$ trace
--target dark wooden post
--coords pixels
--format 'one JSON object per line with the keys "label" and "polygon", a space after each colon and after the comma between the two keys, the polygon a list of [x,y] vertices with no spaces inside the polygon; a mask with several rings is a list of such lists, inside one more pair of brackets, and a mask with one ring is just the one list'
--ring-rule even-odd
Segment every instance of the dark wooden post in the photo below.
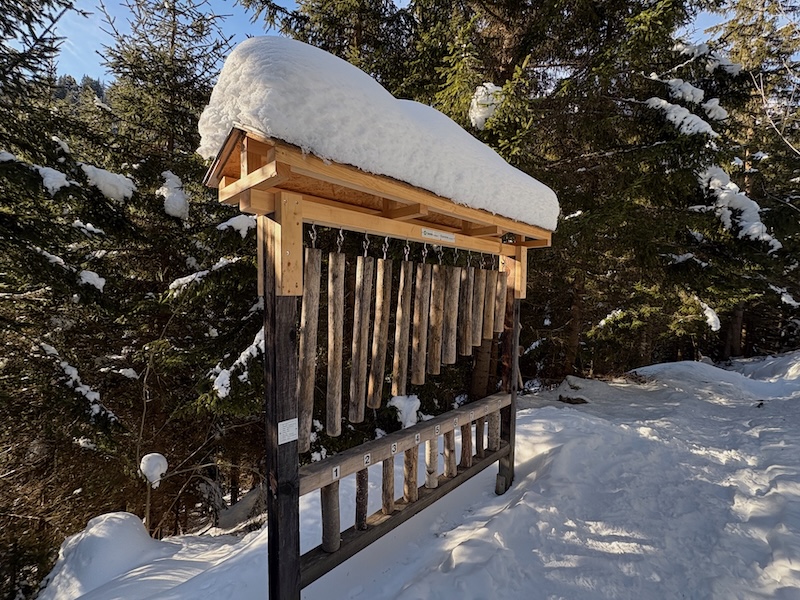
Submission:
{"label": "dark wooden post", "polygon": [[265,358],[264,363],[266,428],[267,439],[266,458],[267,473],[268,551],[269,600],[300,599],[299,489],[297,374],[298,348],[298,333],[296,329],[297,295],[279,295],[276,262],[281,255],[281,234],[276,223],[264,216],[259,216],[259,244],[264,244],[263,261],[259,267],[263,273]]}
{"label": "dark wooden post", "polygon": [[526,268],[525,249],[520,249],[520,260],[505,258],[506,272],[508,279],[506,302],[505,327],[503,338],[503,387],[511,396],[511,404],[500,411],[500,438],[509,445],[509,453],[500,459],[496,487],[496,494],[502,494],[510,488],[514,478],[516,411],[516,399],[518,388],[520,317],[520,297],[524,295],[525,290],[518,289],[521,281],[526,281],[518,275],[517,270]]}

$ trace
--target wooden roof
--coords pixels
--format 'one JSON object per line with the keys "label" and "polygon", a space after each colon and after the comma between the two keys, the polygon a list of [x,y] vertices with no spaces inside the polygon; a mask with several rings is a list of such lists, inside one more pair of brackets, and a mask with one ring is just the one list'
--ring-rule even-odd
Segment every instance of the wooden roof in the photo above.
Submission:
{"label": "wooden roof", "polygon": [[[551,231],[463,205],[389,177],[367,173],[354,167],[325,161],[294,146],[242,127],[236,127],[231,131],[208,172],[204,184],[218,188],[220,202],[239,206],[244,213],[266,215],[275,212],[278,193],[290,193],[301,199],[301,222],[451,247],[497,255],[519,256],[521,249],[550,246]],[[512,233],[513,241],[503,238]]]}

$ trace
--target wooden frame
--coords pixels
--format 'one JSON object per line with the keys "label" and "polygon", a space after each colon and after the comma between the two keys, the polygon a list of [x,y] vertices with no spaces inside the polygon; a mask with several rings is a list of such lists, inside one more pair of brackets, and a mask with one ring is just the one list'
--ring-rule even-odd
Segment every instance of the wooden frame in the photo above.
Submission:
{"label": "wooden frame", "polygon": [[[302,152],[299,148],[239,126],[232,130],[205,178],[206,185],[219,188],[219,199],[257,217],[259,295],[264,298],[266,428],[267,432],[268,541],[269,599],[298,599],[303,588],[490,465],[500,463],[495,492],[504,493],[513,482],[520,300],[525,297],[528,248],[549,247],[552,232],[459,204],[391,178],[367,173],[350,166],[331,163]],[[487,315],[486,336],[476,329],[477,343],[468,344],[470,352],[503,331],[503,391],[416,425],[300,468],[298,453],[298,363],[297,298],[303,294],[304,256],[302,237],[304,222],[501,256],[502,270],[492,308],[482,307],[474,314]],[[383,461],[383,510],[368,517],[365,497],[356,497],[356,525],[341,533],[339,525],[338,488],[341,478],[355,474],[361,490],[367,488],[368,466]],[[299,496],[319,490],[321,494],[323,527],[322,544],[301,556],[299,545]],[[394,456],[404,456],[404,498],[394,499]],[[426,484],[417,486],[418,448],[426,443]],[[427,301],[431,293],[429,270],[418,271],[417,290],[425,280]],[[441,436],[444,444],[444,473],[438,475],[438,443]],[[461,463],[456,466],[455,431],[462,435]],[[424,378],[425,362],[417,364],[416,376]],[[475,297],[483,298],[482,282]],[[488,436],[484,445],[484,428],[488,422]],[[450,351],[455,356],[455,341]]]}

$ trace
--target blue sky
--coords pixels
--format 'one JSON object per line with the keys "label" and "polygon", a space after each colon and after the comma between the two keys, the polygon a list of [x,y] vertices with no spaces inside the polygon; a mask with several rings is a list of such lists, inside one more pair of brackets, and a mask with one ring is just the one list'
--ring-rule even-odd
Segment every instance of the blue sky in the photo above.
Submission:
{"label": "blue sky", "polygon": [[[60,54],[57,60],[57,74],[70,74],[79,81],[84,74],[108,83],[111,78],[101,65],[101,59],[98,53],[102,51],[104,45],[110,45],[113,41],[101,28],[107,28],[103,22],[103,16],[97,5],[96,0],[76,0],[76,8],[93,13],[87,19],[71,12],[61,20],[57,27],[58,35],[65,38],[62,44]],[[250,17],[241,6],[235,5],[233,0],[211,0],[211,5],[217,14],[229,15],[224,24],[225,31],[234,34],[234,45],[244,40],[247,35],[264,35],[264,29],[261,23],[254,24],[250,22]],[[127,9],[115,0],[107,0],[106,5],[110,12],[116,17],[118,26],[122,25],[127,17]]]}
{"label": "blue sky", "polygon": [[[57,74],[69,74],[80,80],[84,74],[105,82],[111,79],[102,66],[99,54],[104,46],[112,43],[111,37],[102,31],[104,27],[102,13],[97,7],[96,0],[76,0],[76,8],[92,13],[87,19],[71,12],[59,22],[57,29],[59,35],[65,38],[61,47],[61,52],[57,60]],[[264,35],[265,31],[261,22],[254,24],[250,22],[250,17],[241,6],[235,4],[233,0],[210,0],[211,5],[217,14],[230,15],[225,22],[225,31],[234,34],[234,45],[242,41],[249,35]],[[697,21],[694,30],[689,29],[688,36],[693,41],[706,39],[703,29],[719,21],[719,16],[702,13]],[[116,0],[107,0],[106,6],[116,18],[118,26],[122,26],[127,17],[127,9]],[[285,2],[285,6],[293,6],[294,2]]]}

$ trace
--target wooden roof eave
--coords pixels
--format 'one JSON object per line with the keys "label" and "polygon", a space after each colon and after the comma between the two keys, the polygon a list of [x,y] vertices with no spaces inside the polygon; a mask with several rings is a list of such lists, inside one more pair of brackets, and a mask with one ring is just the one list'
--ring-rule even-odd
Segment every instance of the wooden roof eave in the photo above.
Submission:
{"label": "wooden roof eave", "polygon": [[[302,218],[308,222],[412,240],[457,247],[494,254],[515,255],[515,248],[548,247],[551,240],[551,231],[482,210],[461,205],[427,191],[389,177],[364,172],[354,167],[325,161],[290,144],[267,137],[256,131],[237,125],[230,132],[205,177],[203,184],[219,188],[220,200],[227,203],[238,204],[243,211],[258,214],[270,214],[274,208],[274,194],[283,191],[302,195],[307,208]],[[308,191],[321,183],[327,186],[324,197]],[[514,234],[516,240],[510,244],[501,241],[506,233]]]}

